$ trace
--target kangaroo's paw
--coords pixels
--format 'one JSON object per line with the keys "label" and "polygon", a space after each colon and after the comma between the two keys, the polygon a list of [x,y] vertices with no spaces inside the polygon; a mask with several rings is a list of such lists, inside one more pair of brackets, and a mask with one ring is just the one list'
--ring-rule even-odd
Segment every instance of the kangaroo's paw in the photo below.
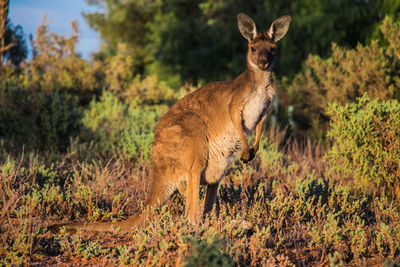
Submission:
{"label": "kangaroo's paw", "polygon": [[255,156],[256,152],[254,148],[251,148],[247,151],[243,151],[240,159],[241,159],[242,162],[247,163],[251,161]]}

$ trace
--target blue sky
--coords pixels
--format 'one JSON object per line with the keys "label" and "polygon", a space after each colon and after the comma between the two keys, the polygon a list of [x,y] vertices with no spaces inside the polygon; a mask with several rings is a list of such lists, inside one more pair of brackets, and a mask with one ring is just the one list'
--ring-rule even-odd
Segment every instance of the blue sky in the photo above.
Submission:
{"label": "blue sky", "polygon": [[100,9],[97,7],[88,5],[85,0],[10,0],[9,17],[14,25],[22,25],[26,39],[29,44],[29,33],[35,34],[37,26],[39,25],[45,13],[49,22],[49,30],[69,37],[71,30],[71,20],[76,20],[79,24],[79,28],[81,37],[77,47],[77,52],[81,54],[84,58],[89,59],[91,53],[99,50],[100,46],[100,41],[99,34],[91,29],[86,22],[82,15],[82,12],[89,13]]}

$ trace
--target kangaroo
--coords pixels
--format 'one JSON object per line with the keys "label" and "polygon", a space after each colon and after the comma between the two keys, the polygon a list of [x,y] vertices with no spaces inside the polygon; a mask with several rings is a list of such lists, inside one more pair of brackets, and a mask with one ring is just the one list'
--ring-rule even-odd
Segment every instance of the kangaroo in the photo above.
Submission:
{"label": "kangaroo", "polygon": [[[233,80],[210,83],[185,96],[170,108],[166,115],[161,118],[156,128],[152,150],[153,162],[151,190],[144,207],[163,204],[177,189],[185,198],[185,215],[191,224],[199,224],[201,219],[199,197],[200,185],[207,185],[203,216],[211,211],[216,200],[219,183],[236,158],[238,152],[242,149],[241,160],[246,163],[253,159],[258,149],[263,124],[267,111],[275,94],[275,90],[271,85],[271,72],[277,56],[276,49],[276,43],[288,32],[291,16],[283,16],[275,20],[266,33],[258,33],[254,21],[243,13],[237,15],[238,25],[239,30],[243,37],[248,40],[247,63],[247,70]],[[84,230],[91,231],[116,231],[129,232],[133,227],[145,223],[145,211],[143,207],[139,212],[123,221],[115,222],[81,223],[58,225],[52,229],[59,228],[64,225],[68,231]],[[246,139],[255,129],[257,138],[251,149]]]}

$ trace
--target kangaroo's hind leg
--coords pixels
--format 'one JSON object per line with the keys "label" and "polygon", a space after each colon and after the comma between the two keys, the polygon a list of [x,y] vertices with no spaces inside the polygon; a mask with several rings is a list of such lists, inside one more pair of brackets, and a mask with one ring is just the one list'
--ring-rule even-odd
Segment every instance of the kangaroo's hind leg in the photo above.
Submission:
{"label": "kangaroo's hind leg", "polygon": [[184,199],[186,199],[187,193],[187,179],[185,179],[183,180],[177,184],[178,190],[181,195]]}
{"label": "kangaroo's hind leg", "polygon": [[183,112],[172,122],[167,120],[160,122],[166,125],[162,127],[155,133],[155,141],[153,147],[153,160],[155,164],[155,169],[162,175],[163,179],[159,179],[162,184],[170,184],[175,186],[186,199],[185,208],[185,214],[189,222],[197,225],[200,221],[199,210],[200,212],[199,204],[200,182],[203,171],[206,165],[207,157],[207,131],[203,121],[197,114],[190,112]]}
{"label": "kangaroo's hind leg", "polygon": [[202,170],[203,169],[201,164],[195,160],[191,168],[188,176],[187,189],[186,199],[185,214],[189,222],[195,225],[199,224],[200,220],[200,206],[199,202],[200,186],[200,181]]}
{"label": "kangaroo's hind leg", "polygon": [[206,195],[204,203],[204,209],[203,213],[204,215],[210,212],[211,212],[212,209],[215,203],[217,195],[219,184],[219,182],[218,182],[214,184],[208,184],[207,187]]}

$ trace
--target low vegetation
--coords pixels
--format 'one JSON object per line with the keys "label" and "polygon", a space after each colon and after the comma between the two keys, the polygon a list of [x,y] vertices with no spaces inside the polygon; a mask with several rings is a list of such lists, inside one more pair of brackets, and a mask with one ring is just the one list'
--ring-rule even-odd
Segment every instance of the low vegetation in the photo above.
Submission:
{"label": "low vegetation", "polygon": [[45,227],[57,222],[118,220],[134,213],[147,193],[150,179],[148,159],[138,160],[137,164],[129,164],[129,154],[123,154],[110,160],[104,165],[102,161],[84,162],[73,160],[80,152],[75,150],[65,154],[61,160],[48,167],[39,155],[28,154],[15,158],[8,157],[1,165],[1,200],[2,264],[43,263],[51,264],[65,262],[80,263],[165,265],[186,264],[190,266],[198,264],[218,266],[222,264],[255,265],[269,264],[273,265],[362,264],[378,264],[386,259],[399,260],[400,252],[400,218],[398,197],[395,192],[387,194],[358,189],[335,174],[330,175],[330,163],[323,160],[324,149],[320,146],[291,144],[279,149],[279,138],[275,137],[274,142],[264,141],[258,157],[248,166],[237,162],[224,180],[219,191],[220,197],[212,214],[198,227],[191,226],[183,216],[184,204],[178,192],[165,206],[150,211],[149,224],[145,229],[139,229],[128,235],[96,234],[83,232],[73,235],[65,233],[52,235]]}

